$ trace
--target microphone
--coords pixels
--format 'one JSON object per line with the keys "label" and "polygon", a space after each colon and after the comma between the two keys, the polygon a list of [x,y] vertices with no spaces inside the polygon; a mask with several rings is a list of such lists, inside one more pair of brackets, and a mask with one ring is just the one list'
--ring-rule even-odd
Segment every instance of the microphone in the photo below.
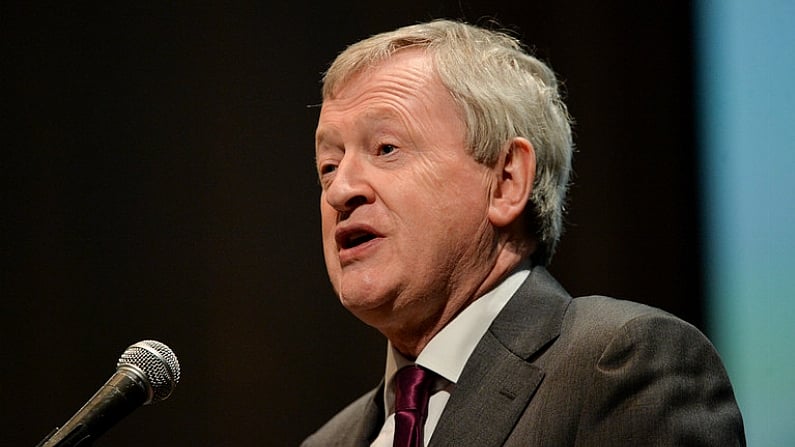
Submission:
{"label": "microphone", "polygon": [[35,447],[68,447],[87,446],[116,423],[141,405],[146,405],[163,400],[169,397],[180,378],[180,369],[178,361],[172,350],[164,344],[153,340],[144,340],[129,346],[119,358],[116,371],[104,385],[60,428],[56,428]]}

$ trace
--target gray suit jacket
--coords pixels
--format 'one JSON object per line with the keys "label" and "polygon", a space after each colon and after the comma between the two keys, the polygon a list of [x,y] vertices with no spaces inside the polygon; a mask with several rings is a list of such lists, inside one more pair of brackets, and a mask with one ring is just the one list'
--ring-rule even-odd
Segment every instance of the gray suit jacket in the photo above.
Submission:
{"label": "gray suit jacket", "polygon": [[[545,269],[537,266],[491,325],[468,361],[433,434],[429,447],[456,446],[642,446],[697,445],[722,446],[745,445],[742,419],[727,374],[712,344],[693,326],[661,310],[635,303],[597,296],[572,299]],[[348,406],[306,440],[302,446],[369,446],[383,423],[383,383]]]}

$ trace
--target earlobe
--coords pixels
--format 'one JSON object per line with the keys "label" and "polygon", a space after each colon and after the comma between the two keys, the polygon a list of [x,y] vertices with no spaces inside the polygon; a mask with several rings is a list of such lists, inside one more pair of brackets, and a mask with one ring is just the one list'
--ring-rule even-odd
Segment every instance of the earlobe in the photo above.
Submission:
{"label": "earlobe", "polygon": [[496,185],[492,193],[489,211],[489,218],[492,224],[497,227],[505,227],[520,219],[528,202],[529,197],[532,192],[536,166],[535,151],[531,143],[525,138],[516,137],[507,143],[495,166]]}

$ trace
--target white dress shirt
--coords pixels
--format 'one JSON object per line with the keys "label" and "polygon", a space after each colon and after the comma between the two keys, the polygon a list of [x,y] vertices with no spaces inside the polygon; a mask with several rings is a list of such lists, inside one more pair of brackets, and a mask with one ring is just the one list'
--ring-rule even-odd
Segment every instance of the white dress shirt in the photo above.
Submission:
{"label": "white dress shirt", "polygon": [[[415,363],[437,374],[439,378],[433,389],[429,402],[428,416],[424,428],[424,445],[428,444],[441,415],[466,363],[476,346],[495,318],[529,274],[529,265],[523,265],[498,286],[469,305],[437,334],[430,341],[417,357]],[[384,425],[370,447],[392,447],[395,427],[394,414],[394,376],[399,368],[412,364],[389,343],[386,362],[384,399],[386,412]]]}

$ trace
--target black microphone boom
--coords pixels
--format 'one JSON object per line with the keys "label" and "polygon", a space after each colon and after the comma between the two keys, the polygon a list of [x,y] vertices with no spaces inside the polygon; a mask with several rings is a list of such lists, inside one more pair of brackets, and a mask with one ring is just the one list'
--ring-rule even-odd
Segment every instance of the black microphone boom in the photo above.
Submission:
{"label": "black microphone boom", "polygon": [[177,358],[168,346],[153,340],[144,340],[128,347],[117,362],[117,370],[111,377],[89,400],[85,405],[60,428],[56,429],[36,446],[39,447],[70,447],[87,446],[116,423],[140,406],[163,400],[169,396],[179,380],[180,370]]}

